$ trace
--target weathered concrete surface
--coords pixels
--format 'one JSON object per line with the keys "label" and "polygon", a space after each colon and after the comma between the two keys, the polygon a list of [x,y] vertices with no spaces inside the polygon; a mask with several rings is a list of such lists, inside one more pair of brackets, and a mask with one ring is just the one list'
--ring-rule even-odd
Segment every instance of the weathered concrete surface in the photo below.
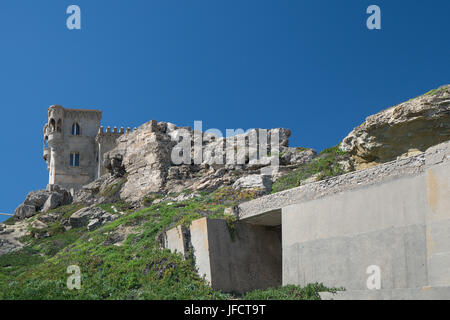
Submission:
{"label": "weathered concrete surface", "polygon": [[[238,292],[242,293],[251,290],[277,286],[281,285],[281,272],[282,268],[281,253],[281,231],[279,227],[254,226],[243,223],[236,223],[232,228],[228,227],[226,221],[221,219],[211,219],[204,218],[193,221],[190,230],[190,240],[193,250],[198,273],[211,283],[212,288],[228,292]],[[166,234],[166,248],[176,251],[184,250],[184,236],[179,227],[169,230]]]}
{"label": "weathered concrete surface", "polygon": [[426,224],[427,261],[429,286],[450,286],[450,160],[444,164],[435,165],[428,168],[425,173],[426,187],[425,193],[427,197]]}
{"label": "weathered concrete surface", "polygon": [[315,282],[322,282],[329,287],[339,287],[343,286],[347,289],[365,289],[368,276],[365,272],[370,265],[378,265],[381,269],[383,288],[406,288],[426,285],[425,229],[424,221],[426,196],[421,188],[423,177],[414,177],[401,179],[376,186],[339,194],[283,208],[283,284],[295,284],[304,285]]}
{"label": "weathered concrete surface", "polygon": [[423,172],[425,167],[425,153],[419,155],[383,164],[373,168],[350,173],[294,188],[266,196],[242,204],[238,206],[239,215],[239,219],[248,223],[262,225],[281,225],[281,208],[285,207],[292,204],[300,203],[320,198],[342,192],[350,191],[365,186],[375,185],[390,180],[402,177],[413,176]]}
{"label": "weathered concrete surface", "polygon": [[[450,162],[449,141],[428,150],[417,174],[406,176],[388,176],[382,181],[375,184],[363,184],[349,191],[337,193],[288,206],[282,209],[283,237],[283,284],[296,284],[303,285],[313,282],[322,282],[327,286],[344,287],[348,290],[366,290],[369,275],[365,272],[370,265],[378,265],[381,270],[381,289],[415,289],[425,287],[444,287],[450,285]],[[402,291],[392,291],[392,296]],[[341,297],[351,297],[343,293]]]}
{"label": "weathered concrete surface", "polygon": [[450,287],[424,287],[422,288],[414,288],[375,290],[364,290],[340,291],[335,293],[325,292],[319,293],[322,300],[450,300]]}
{"label": "weathered concrete surface", "polygon": [[165,232],[163,247],[168,249],[173,252],[176,252],[184,254],[187,249],[185,245],[185,236],[183,232],[182,226],[180,225]]}

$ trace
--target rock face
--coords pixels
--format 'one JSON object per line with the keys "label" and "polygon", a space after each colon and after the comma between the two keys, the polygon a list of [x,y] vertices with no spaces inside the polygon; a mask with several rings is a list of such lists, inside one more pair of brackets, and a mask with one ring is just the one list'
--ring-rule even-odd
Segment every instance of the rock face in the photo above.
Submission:
{"label": "rock face", "polygon": [[72,201],[72,197],[70,193],[66,190],[61,188],[56,185],[53,185],[51,190],[43,190],[31,191],[27,196],[23,204],[16,208],[14,214],[17,218],[21,219],[30,217],[34,215],[40,211],[47,211],[58,207],[64,205],[69,205]]}
{"label": "rock face", "polygon": [[430,147],[450,139],[450,85],[447,85],[419,97],[390,108],[368,117],[364,123],[352,131],[341,143],[341,149],[350,153],[354,161],[357,170],[366,168],[389,161],[423,152]]}
{"label": "rock face", "polygon": [[87,225],[89,230],[91,230],[105,223],[112,221],[117,218],[117,216],[109,213],[96,206],[92,206],[85,208],[81,209],[71,215],[68,222],[68,226],[75,228],[82,227]]}
{"label": "rock face", "polygon": [[270,177],[269,176],[261,175],[249,175],[238,179],[232,186],[235,189],[261,189],[265,190],[266,193],[270,193],[272,189],[272,181]]}
{"label": "rock face", "polygon": [[23,204],[21,204],[17,209],[16,207],[14,214],[17,218],[22,219],[30,217],[36,214],[36,209],[34,206]]}
{"label": "rock face", "polygon": [[28,233],[28,229],[29,225],[25,219],[20,221],[16,221],[13,225],[0,224],[0,255],[13,251],[18,250],[25,245],[18,240]]}
{"label": "rock face", "polygon": [[38,191],[33,191],[29,192],[25,199],[24,204],[28,205],[33,206],[37,209],[35,210],[41,210],[50,194],[51,194],[49,191],[45,190],[36,190]]}
{"label": "rock face", "polygon": [[112,203],[118,200],[119,198],[120,189],[125,180],[124,178],[118,178],[113,175],[106,174],[98,179],[84,186],[74,194],[73,202],[78,203],[82,203],[88,205],[96,204],[101,203]]}
{"label": "rock face", "polygon": [[[120,188],[120,197],[129,201],[136,201],[142,199],[148,194],[161,192],[166,193],[172,192],[177,193],[185,190],[198,191],[212,191],[222,186],[231,186],[241,177],[252,176],[254,184],[270,192],[271,177],[260,178],[256,184],[254,175],[261,175],[261,168],[268,168],[274,160],[278,159],[281,166],[294,166],[310,161],[317,155],[313,149],[298,149],[289,147],[290,130],[281,128],[267,130],[255,129],[226,138],[204,132],[194,131],[187,127],[178,127],[174,124],[152,120],[138,128],[119,137],[115,148],[104,155],[104,163],[112,178],[124,177],[125,181]],[[104,182],[100,183],[96,182],[82,188],[85,192],[88,187],[93,191],[97,191],[105,186]],[[188,152],[179,150],[181,142],[186,142]],[[277,138],[280,145],[273,150],[272,140]],[[76,199],[87,198],[87,193],[82,194],[77,192]],[[178,156],[182,161],[176,160]]]}

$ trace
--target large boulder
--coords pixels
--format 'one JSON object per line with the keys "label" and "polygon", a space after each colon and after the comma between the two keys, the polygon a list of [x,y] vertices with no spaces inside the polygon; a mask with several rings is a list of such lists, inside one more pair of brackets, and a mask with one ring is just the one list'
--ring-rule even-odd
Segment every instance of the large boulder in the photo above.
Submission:
{"label": "large boulder", "polygon": [[57,185],[50,185],[48,189],[50,190],[52,194],[56,194],[60,195],[60,202],[58,206],[61,206],[71,204],[73,200],[71,193],[67,191],[68,190],[62,188]]}
{"label": "large boulder", "polygon": [[77,211],[70,216],[68,223],[71,227],[76,228],[86,226],[88,226],[90,230],[102,224],[115,220],[118,216],[108,213],[102,209],[94,205],[89,207],[83,208]]}
{"label": "large boulder", "polygon": [[52,185],[46,190],[41,190],[33,191],[29,192],[23,204],[20,205],[15,211],[14,215],[19,219],[30,217],[34,215],[40,211],[44,212],[58,207],[72,203],[72,196],[67,190],[63,189],[56,185]]}
{"label": "large boulder", "polygon": [[46,190],[36,190],[38,191],[33,191],[29,192],[25,199],[24,204],[34,206],[39,212],[44,205],[51,192],[50,192]]}
{"label": "large boulder", "polygon": [[250,175],[242,177],[235,181],[236,182],[232,185],[233,189],[239,190],[242,189],[261,189],[265,191],[265,193],[270,193],[270,192],[272,188],[272,182],[271,177],[266,175],[254,174],[255,175]]}
{"label": "large boulder", "polygon": [[47,191],[48,196],[44,204],[41,209],[41,211],[46,212],[50,210],[54,209],[58,207],[70,204],[73,200],[71,194],[66,190],[62,188],[61,188],[57,185],[53,185],[48,189],[51,191]]}
{"label": "large boulder", "polygon": [[54,209],[61,205],[63,198],[63,197],[61,194],[57,193],[51,193],[49,197],[47,199],[42,209],[44,212]]}
{"label": "large boulder", "polygon": [[316,151],[312,149],[302,148],[298,148],[286,147],[288,148],[284,148],[283,152],[280,153],[280,160],[281,164],[286,165],[301,165],[310,162],[317,156],[317,152]]}
{"label": "large boulder", "polygon": [[419,97],[389,108],[367,118],[365,122],[348,134],[339,147],[343,150],[349,152],[355,163],[356,170],[362,169],[399,158],[413,155],[424,151],[431,146],[450,140],[450,85],[447,85]]}
{"label": "large boulder", "polygon": [[36,207],[31,205],[21,204],[20,206],[16,208],[14,214],[18,219],[22,219],[30,217],[36,214]]}

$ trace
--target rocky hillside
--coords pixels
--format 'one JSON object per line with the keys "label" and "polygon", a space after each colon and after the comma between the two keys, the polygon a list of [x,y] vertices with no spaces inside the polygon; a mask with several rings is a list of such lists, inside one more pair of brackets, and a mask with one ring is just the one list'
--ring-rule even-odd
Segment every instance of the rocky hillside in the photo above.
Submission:
{"label": "rocky hillside", "polygon": [[[238,141],[249,141],[259,134],[259,128],[231,138],[228,145],[236,151],[235,157],[244,160],[239,164],[221,164],[210,160],[219,157],[226,158],[225,140],[210,134],[196,133],[189,128],[181,128],[170,123],[151,121],[120,137],[117,147],[105,155],[105,165],[109,173],[80,189],[73,195],[57,187],[30,192],[23,203],[16,209],[15,216],[0,225],[0,299],[77,299],[218,299],[241,298],[227,293],[213,291],[196,273],[192,257],[174,254],[160,247],[160,238],[164,231],[178,224],[189,225],[191,221],[205,216],[226,219],[231,229],[236,217],[233,211],[237,204],[265,195],[381,163],[422,151],[430,146],[449,139],[450,121],[449,117],[450,87],[446,86],[367,118],[366,122],[351,132],[340,145],[329,148],[318,154],[311,149],[289,147],[290,130],[280,128],[268,130],[269,144],[255,145],[267,152],[259,161],[252,159],[252,147],[239,152]],[[304,289],[292,286],[249,293],[243,298],[277,298],[318,299],[317,291],[330,290],[318,284],[313,284]],[[192,136],[189,145],[194,145],[195,139],[202,138],[201,150],[203,157],[200,163],[195,162],[198,150],[193,150],[190,163],[174,163],[171,156],[182,135],[187,132]],[[67,268],[71,264],[82,268],[82,290],[67,290]],[[271,175],[261,174],[261,169],[268,168],[274,157],[280,163],[279,170]],[[279,139],[279,147],[275,149],[271,147],[270,139]]]}
{"label": "rocky hillside", "polygon": [[[253,149],[263,148],[265,155],[256,160],[251,157],[252,148],[248,146],[251,139],[260,136],[261,129],[256,129],[228,138],[218,138],[210,134],[202,133],[196,134],[188,128],[180,128],[170,123],[150,121],[137,129],[120,137],[116,148],[105,155],[105,166],[111,173],[85,186],[74,195],[73,202],[89,204],[112,202],[121,199],[138,207],[143,202],[152,199],[178,201],[197,196],[201,192],[212,192],[220,188],[230,187],[236,190],[248,189],[257,190],[258,195],[263,195],[271,192],[273,183],[299,166],[310,162],[318,155],[313,149],[289,147],[290,131],[282,128],[267,130],[268,143],[261,147],[258,139]],[[175,164],[172,160],[172,154],[183,131],[188,133],[192,139],[187,145],[195,145],[197,139],[202,139],[201,149],[192,148],[190,163]],[[279,164],[277,173],[271,175],[262,174],[261,170],[270,166],[273,158],[277,158]],[[273,150],[270,142],[273,136],[279,139],[277,150]],[[227,148],[233,151],[235,161],[229,165]],[[247,144],[246,148],[239,148],[239,140]],[[201,162],[195,163],[198,158],[197,152],[202,152]],[[243,159],[239,165],[237,159]]]}

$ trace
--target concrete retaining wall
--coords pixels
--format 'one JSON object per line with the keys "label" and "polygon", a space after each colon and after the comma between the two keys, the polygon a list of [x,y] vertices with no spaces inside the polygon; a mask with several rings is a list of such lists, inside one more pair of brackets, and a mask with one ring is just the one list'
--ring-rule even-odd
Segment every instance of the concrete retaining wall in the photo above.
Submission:
{"label": "concrete retaining wall", "polygon": [[296,284],[303,285],[313,282],[323,282],[326,286],[344,287],[348,290],[367,290],[367,280],[370,275],[366,273],[368,266],[377,265],[381,270],[381,289],[420,288],[428,286],[450,286],[450,179],[449,142],[430,149],[425,155],[425,162],[418,173],[405,176],[389,176],[375,184],[367,184],[354,188],[350,191],[327,195],[321,198],[295,204],[282,208],[283,284]]}

